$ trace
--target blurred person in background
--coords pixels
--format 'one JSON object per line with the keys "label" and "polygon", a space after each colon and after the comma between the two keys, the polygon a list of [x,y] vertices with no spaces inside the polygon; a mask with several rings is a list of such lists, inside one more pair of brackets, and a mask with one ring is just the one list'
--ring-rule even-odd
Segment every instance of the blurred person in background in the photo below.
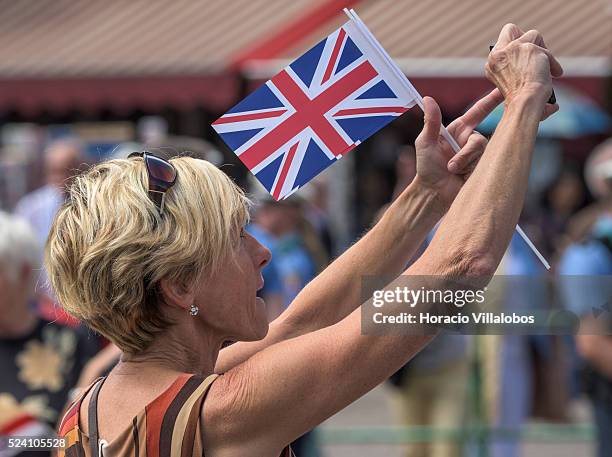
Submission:
{"label": "blurred person in background", "polygon": [[60,206],[64,203],[65,195],[65,189],[71,177],[75,175],[80,164],[82,152],[82,145],[78,140],[72,138],[59,140],[50,144],[44,154],[45,180],[45,185],[26,195],[18,202],[15,208],[15,213],[25,219],[34,229],[38,242],[41,247],[40,257],[42,260],[42,247],[45,243],[54,218]]}
{"label": "blurred person in background", "polygon": [[42,436],[51,435],[54,428],[85,363],[96,351],[97,343],[83,332],[47,321],[37,316],[35,286],[39,268],[39,246],[34,231],[24,220],[0,211],[0,364],[2,371],[0,378],[0,435],[31,435]]}
{"label": "blurred person in background", "polygon": [[[568,370],[568,352],[563,338],[557,335],[532,334],[506,334],[502,335],[487,335],[479,338],[486,346],[481,361],[488,387],[486,396],[488,417],[494,425],[510,433],[493,437],[491,449],[493,457],[519,457],[522,446],[520,432],[532,417],[560,423],[567,420],[567,409],[570,392]],[[532,196],[537,205],[526,205],[521,216],[521,224],[546,258],[551,258],[570,218],[585,201],[585,192],[576,168],[567,163],[562,169],[560,161],[557,170],[545,170],[550,174],[549,179],[540,179],[540,185],[530,182]],[[515,233],[497,273],[500,298],[499,302],[504,312],[528,313],[540,309],[552,299],[544,276],[546,271],[520,236]],[[532,164],[532,176],[542,175],[545,168],[555,168],[548,161],[541,159]],[[546,153],[559,154],[543,148],[541,157],[546,157]]]}
{"label": "blurred person in background", "polygon": [[[501,335],[487,335],[487,340],[495,345],[495,351],[486,353],[495,360],[484,360],[485,365],[491,372],[485,375],[494,377],[496,384],[490,400],[491,418],[494,425],[510,432],[507,436],[496,437],[492,443],[492,457],[517,457],[521,455],[521,441],[519,433],[534,412],[534,404],[545,400],[535,392],[539,380],[535,368],[540,364],[550,366],[545,361],[552,358],[557,343],[547,335],[508,334]],[[504,312],[528,313],[548,302],[544,283],[537,278],[545,273],[542,266],[522,239],[515,233],[496,274],[500,279],[500,304]],[[554,390],[554,385],[550,382],[545,382],[549,390]]]}
{"label": "blurred person in background", "polygon": [[191,157],[209,161],[217,166],[221,166],[223,162],[223,154],[209,142],[201,138],[197,137],[170,134],[167,120],[160,116],[144,116],[138,120],[137,127],[137,136],[141,146],[135,147],[138,143],[128,143],[124,145],[110,158],[126,158],[132,151],[147,150],[161,157],[168,159],[179,155]]}
{"label": "blurred person in background", "polygon": [[[407,426],[427,426],[446,431],[455,431],[460,429],[465,418],[468,395],[468,384],[470,363],[469,350],[470,336],[441,331],[439,336],[393,376],[389,379],[398,390],[402,421]],[[457,457],[463,454],[461,445],[450,440],[436,440],[431,442],[416,443],[407,447],[406,456],[413,457]],[[413,146],[402,146],[396,165],[396,185],[393,192],[394,199],[398,197],[416,176],[416,154]],[[424,252],[435,233],[435,228],[429,235],[409,265]],[[386,207],[379,214],[380,219]]]}
{"label": "blurred person in background", "polygon": [[329,212],[329,181],[324,173],[309,181],[309,185],[300,190],[300,195],[304,200],[304,216],[315,232],[319,241],[325,252],[327,259],[331,259],[335,252],[336,247],[331,230]]}
{"label": "blurred person in background", "polygon": [[[283,201],[276,201],[268,197],[263,198],[254,216],[254,223],[250,224],[249,232],[259,241],[270,243],[265,245],[270,247],[272,270],[267,273],[277,274],[280,281],[281,303],[281,312],[285,310],[300,292],[318,273],[324,269],[327,258],[323,247],[314,230],[306,220],[304,210],[304,200],[295,196]],[[309,432],[290,445],[298,456],[311,457],[320,455],[316,439],[316,432]],[[263,269],[264,275],[270,264]],[[318,266],[315,259],[319,259]],[[266,280],[264,276],[264,287]]]}
{"label": "blurred person in background", "polygon": [[[612,273],[612,139],[609,139],[594,150],[588,159],[585,170],[585,178],[590,191],[597,201],[576,215],[570,222],[568,232],[569,244],[560,257],[557,271],[562,275],[576,275],[587,276],[578,282],[575,277],[560,282],[566,306],[580,317],[582,322],[581,331],[576,337],[576,349],[583,362],[582,371],[583,386],[592,404],[598,439],[598,457],[612,457],[612,328],[610,316],[612,309],[612,282],[609,277]],[[601,314],[594,313],[594,304],[601,310]]]}
{"label": "blurred person in background", "polygon": [[586,189],[579,170],[574,164],[566,164],[556,179],[544,191],[542,195],[542,208],[538,210],[539,220],[535,221],[542,232],[538,238],[544,254],[548,259],[555,254],[561,247],[563,235],[566,231],[568,222],[577,211],[585,205],[587,196]]}
{"label": "blurred person in background", "polygon": [[279,316],[284,310],[286,306],[284,302],[283,284],[278,267],[278,257],[276,254],[276,241],[273,236],[257,223],[257,210],[255,210],[254,216],[254,220],[248,225],[246,230],[259,242],[263,245],[267,246],[272,254],[270,262],[263,268],[262,273],[264,281],[264,286],[257,294],[265,300],[269,323]]}
{"label": "blurred person in background", "polygon": [[610,214],[612,205],[612,137],[595,148],[588,158],[584,170],[584,177],[589,191],[595,200],[592,204],[583,209],[573,216],[568,223],[565,235],[565,243],[564,248],[573,243],[584,240],[599,219],[605,218]]}
{"label": "blurred person in background", "polygon": [[[469,354],[469,336],[441,331],[439,336],[426,348],[398,372],[392,381],[399,389],[403,423],[408,427],[428,426],[444,432],[460,432],[466,416],[466,407],[468,399],[468,388],[470,361]],[[416,443],[409,446],[405,455],[409,457],[458,457],[463,455],[461,444],[451,439],[437,439],[431,442]]]}
{"label": "blurred person in background", "polygon": [[324,269],[328,259],[321,243],[312,227],[305,218],[303,200],[295,196],[286,200],[277,202],[269,198],[263,200],[256,216],[256,224],[274,238],[275,252],[278,268],[283,286],[283,302],[285,307],[289,305],[297,295],[316,274]]}
{"label": "blurred person in background", "polygon": [[14,211],[17,215],[26,220],[33,229],[40,248],[38,254],[40,268],[40,273],[37,279],[36,291],[41,297],[39,304],[41,314],[48,318],[72,325],[76,325],[76,322],[69,318],[60,308],[55,306],[55,299],[52,292],[48,286],[48,280],[46,272],[42,266],[43,248],[48,236],[54,217],[65,199],[65,189],[69,183],[71,177],[77,174],[81,161],[83,146],[76,138],[65,138],[52,143],[46,148],[44,156],[45,184],[41,187],[26,195],[19,200]]}

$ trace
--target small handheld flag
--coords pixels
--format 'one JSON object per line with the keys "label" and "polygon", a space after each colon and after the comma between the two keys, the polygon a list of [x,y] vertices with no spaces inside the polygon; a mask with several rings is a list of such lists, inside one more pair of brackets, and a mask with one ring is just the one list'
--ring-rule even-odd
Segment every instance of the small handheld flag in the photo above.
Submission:
{"label": "small handheld flag", "polygon": [[351,20],[305,53],[213,123],[213,128],[276,200],[284,199],[354,148],[416,103],[413,93],[405,87],[386,61]]}

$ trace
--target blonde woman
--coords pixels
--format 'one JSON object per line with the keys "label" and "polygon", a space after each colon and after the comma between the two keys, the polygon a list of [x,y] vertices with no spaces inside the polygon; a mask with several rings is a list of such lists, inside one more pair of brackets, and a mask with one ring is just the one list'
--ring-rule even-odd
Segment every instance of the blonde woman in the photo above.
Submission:
{"label": "blonde woman", "polygon": [[[425,98],[425,126],[417,143],[418,175],[370,232],[311,282],[279,318],[268,326],[264,304],[255,294],[262,286],[261,271],[271,254],[243,230],[248,218],[246,198],[228,178],[209,163],[182,157],[167,162],[150,155],[104,163],[77,178],[70,190],[70,200],[59,212],[47,245],[46,261],[54,288],[64,307],[123,350],[122,360],[107,377],[99,380],[83,392],[66,413],[58,432],[68,440],[68,448],[59,455],[257,457],[291,456],[288,444],[386,379],[431,340],[432,336],[363,336],[359,308],[361,275],[397,275],[433,225],[447,213],[428,250],[404,275],[479,276],[491,276],[510,239],[522,204],[538,121],[558,108],[545,103],[551,92],[551,74],[560,75],[560,66],[544,47],[539,33],[506,25],[486,67],[489,78],[499,86],[450,128],[464,148],[456,157],[439,137],[440,112],[433,99]],[[471,130],[503,97],[507,108],[499,128],[484,151],[486,141]],[[482,154],[481,165],[476,167],[468,181],[464,180]],[[227,341],[238,342],[224,349]]]}

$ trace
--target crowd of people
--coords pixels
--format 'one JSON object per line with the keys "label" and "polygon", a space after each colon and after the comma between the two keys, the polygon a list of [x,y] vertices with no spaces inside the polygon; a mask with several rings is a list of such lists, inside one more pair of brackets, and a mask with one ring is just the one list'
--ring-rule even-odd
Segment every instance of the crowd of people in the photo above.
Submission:
{"label": "crowd of people", "polygon": [[[121,351],[113,344],[62,312],[43,265],[43,249],[56,215],[66,200],[65,189],[84,168],[83,141],[72,137],[49,143],[45,149],[45,185],[23,196],[16,205],[0,209],[0,358],[4,370],[0,382],[0,435],[27,435],[48,436],[58,425],[64,408],[98,377],[108,374],[120,358]],[[498,336],[474,336],[444,333],[392,377],[401,419],[407,425],[429,425],[442,429],[461,429],[468,415],[470,377],[476,360],[484,369],[483,395],[487,403],[487,419],[493,425],[518,431],[534,414],[556,421],[568,420],[569,401],[585,393],[592,405],[593,421],[597,429],[598,457],[612,456],[612,348],[611,327],[604,332],[582,332],[578,335]],[[557,177],[539,195],[541,204],[531,207],[523,222],[553,263],[553,275],[599,277],[612,275],[612,140],[606,140],[593,150],[584,164],[563,166]],[[310,184],[316,189],[280,202],[264,197],[256,198],[247,231],[272,252],[263,269],[264,285],[259,294],[265,299],[267,318],[270,323],[282,314],[309,282],[324,270],[338,251],[327,222],[329,215],[325,203],[325,180]],[[587,326],[603,322],[585,303],[600,300],[603,318],[612,312],[611,292],[598,281],[596,287],[581,289],[561,286],[557,292],[561,304]],[[520,239],[514,238],[496,274],[538,276],[546,273]],[[396,187],[392,199],[398,199],[417,175],[415,148],[397,145]],[[417,443],[408,450],[410,456],[453,457],[463,455],[465,448],[459,441],[442,440],[431,443]],[[519,456],[519,435],[494,439],[491,454],[497,457]],[[530,286],[518,294],[508,294],[506,306],[537,306],[539,291]],[[298,457],[320,456],[315,433],[301,438],[292,445]],[[433,239],[434,229],[405,267],[411,265]],[[383,218],[387,207],[382,207],[377,217]],[[582,296],[586,294],[595,295],[586,302]]]}
{"label": "crowd of people", "polygon": [[[80,166],[80,143],[73,139],[51,143],[45,152],[47,184],[22,197],[11,213],[0,213],[0,281],[2,285],[0,326],[3,367],[7,367],[0,388],[0,429],[5,434],[20,434],[34,430],[47,434],[57,423],[60,412],[75,389],[108,372],[119,356],[119,350],[72,321],[57,308],[42,266],[42,249],[55,214],[63,200],[61,189]],[[558,275],[611,275],[612,270],[612,143],[608,140],[594,150],[585,165],[585,181],[575,172],[563,171],[547,191],[549,217],[539,229],[547,232],[554,223],[557,229],[547,240],[558,248],[546,254],[555,257],[554,269]],[[278,317],[303,287],[326,266],[332,255],[329,232],[311,213],[321,211],[311,201],[298,197],[279,203],[264,196],[254,208],[248,231],[272,251],[272,260],[264,270],[265,285],[261,292],[266,301],[269,321]],[[443,429],[460,430],[468,413],[470,368],[474,358],[474,336],[447,334],[439,338],[392,378],[392,384],[397,387],[399,415],[406,425],[430,425]],[[558,342],[555,337],[491,336],[490,340],[496,339],[496,367],[487,372],[498,383],[489,389],[491,420],[501,427],[518,429],[526,423],[533,411],[534,395],[535,358],[543,356],[559,363],[560,353],[551,350]],[[568,404],[567,399],[586,392],[593,403],[594,418],[603,440],[612,425],[610,337],[579,334],[572,345],[562,344],[566,357],[575,357],[564,365],[565,371],[554,368],[554,373],[564,377],[566,383],[555,398],[557,411]],[[509,248],[503,268],[505,274],[540,275],[542,270],[519,238]],[[410,455],[445,456],[462,455],[458,444],[442,440],[412,446]],[[406,146],[399,151],[396,196],[414,177],[414,149]],[[592,309],[580,309],[580,297],[587,290],[580,290],[568,298],[568,308],[586,320],[593,319]],[[518,455],[519,439],[506,439],[494,444],[499,456]],[[594,202],[584,207],[570,203],[587,201],[583,195],[573,196],[577,189],[581,190],[584,181]],[[316,436],[303,440],[304,448],[299,455],[316,455]],[[567,414],[566,410],[557,413],[557,420]],[[605,291],[600,292],[605,303]]]}

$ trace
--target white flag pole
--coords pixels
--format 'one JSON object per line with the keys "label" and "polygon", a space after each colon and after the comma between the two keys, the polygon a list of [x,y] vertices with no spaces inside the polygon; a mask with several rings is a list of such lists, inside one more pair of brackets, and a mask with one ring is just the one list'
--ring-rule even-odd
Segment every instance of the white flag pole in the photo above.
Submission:
{"label": "white flag pole", "polygon": [[[345,8],[344,11],[347,15],[355,24],[357,28],[364,36],[369,43],[376,49],[405,87],[413,96],[422,110],[424,110],[423,99],[422,97],[403,72],[397,66],[386,51],[359,17],[353,9],[349,10]],[[538,258],[547,270],[551,270],[548,262],[531,241],[518,224],[515,228],[517,232]],[[440,130],[441,135],[446,139],[456,153],[460,151],[460,146],[448,131],[443,124]]]}
{"label": "white flag pole", "polygon": [[[413,96],[419,106],[424,110],[423,99],[422,97],[403,72],[397,66],[382,46],[359,17],[353,9],[349,10],[345,8],[344,11],[355,23],[355,24],[372,46],[378,50],[380,54],[386,61],[389,66],[399,79],[402,84],[406,87]],[[450,134],[443,124],[441,127],[441,134],[449,143],[456,153],[460,150],[460,146]]]}

